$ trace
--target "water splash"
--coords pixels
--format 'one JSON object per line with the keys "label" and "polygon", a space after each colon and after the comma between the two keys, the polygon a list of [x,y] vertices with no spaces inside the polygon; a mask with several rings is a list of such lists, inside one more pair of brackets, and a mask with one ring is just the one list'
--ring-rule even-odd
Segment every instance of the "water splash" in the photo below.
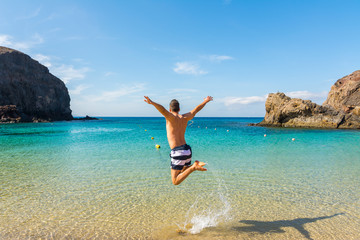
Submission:
{"label": "water splash", "polygon": [[220,222],[225,222],[230,219],[230,214],[231,206],[228,200],[227,195],[227,188],[223,180],[219,178],[219,176],[213,172],[214,177],[218,183],[217,188],[210,192],[205,192],[202,194],[197,196],[196,200],[187,212],[185,218],[186,220],[182,228],[183,230],[188,232],[192,234],[197,234],[201,232],[204,228],[217,226]]}

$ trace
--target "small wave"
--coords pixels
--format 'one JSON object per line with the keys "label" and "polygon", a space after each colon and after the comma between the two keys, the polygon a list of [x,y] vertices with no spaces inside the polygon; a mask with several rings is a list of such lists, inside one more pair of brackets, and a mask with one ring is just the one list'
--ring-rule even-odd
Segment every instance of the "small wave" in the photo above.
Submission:
{"label": "small wave", "polygon": [[71,130],[72,135],[73,134],[82,133],[89,133],[106,132],[122,132],[131,131],[134,129],[122,128],[85,128],[81,129],[77,129]]}

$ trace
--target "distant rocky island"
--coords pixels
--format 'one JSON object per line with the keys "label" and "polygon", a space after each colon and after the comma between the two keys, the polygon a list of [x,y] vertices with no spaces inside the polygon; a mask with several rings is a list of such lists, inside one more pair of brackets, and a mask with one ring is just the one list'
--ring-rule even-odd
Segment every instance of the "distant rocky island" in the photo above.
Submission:
{"label": "distant rocky island", "polygon": [[359,70],[338,80],[331,88],[326,101],[321,106],[309,100],[304,100],[297,98],[291,98],[282,93],[271,93],[269,94],[265,104],[266,114],[263,121],[257,124],[252,124],[258,126],[283,127],[327,128],[352,129],[360,129],[360,70]]}
{"label": "distant rocky island", "polygon": [[29,56],[19,51],[12,49],[0,46],[0,123],[35,122],[43,122],[67,120],[92,120],[97,119],[87,116],[84,118],[73,118],[70,106],[70,98],[68,90],[63,81],[51,74],[47,68]]}

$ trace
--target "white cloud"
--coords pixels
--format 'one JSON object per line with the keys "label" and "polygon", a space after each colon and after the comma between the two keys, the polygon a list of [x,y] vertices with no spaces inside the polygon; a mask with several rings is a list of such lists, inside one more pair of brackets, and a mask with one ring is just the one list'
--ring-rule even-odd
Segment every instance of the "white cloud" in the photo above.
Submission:
{"label": "white cloud", "polygon": [[58,64],[53,64],[52,62],[52,58],[48,56],[41,54],[37,54],[34,56],[34,60],[35,59],[45,66],[49,68],[50,72],[61,79],[65,84],[72,80],[75,80],[84,79],[86,75],[86,73],[91,70],[87,67],[77,68],[72,65]]}
{"label": "white cloud", "polygon": [[219,62],[227,60],[233,60],[234,58],[230,56],[220,55],[211,55],[207,56],[207,59],[214,62]]}
{"label": "white cloud", "polygon": [[36,60],[45,66],[49,68],[49,67],[53,66],[52,65],[50,61],[52,59],[48,56],[47,56],[40,54],[36,54],[34,57],[35,61]]}
{"label": "white cloud", "polygon": [[[72,65],[58,64],[53,64],[51,57],[41,54],[36,54],[33,58],[35,59],[45,66],[48,67],[53,74],[61,79],[66,85],[70,80],[81,79],[85,78],[86,74],[90,69],[86,67],[78,68]],[[15,41],[13,37],[9,35],[0,35],[0,45],[12,48],[18,50],[28,50],[34,46],[40,44],[44,42],[43,38],[38,34],[34,34],[31,39],[31,40],[20,42]]]}
{"label": "white cloud", "polygon": [[200,69],[200,68],[197,64],[189,62],[178,62],[175,64],[175,68],[173,68],[174,71],[179,74],[200,75],[207,74],[207,72]]}
{"label": "white cloud", "polygon": [[0,35],[0,45],[7,46],[12,45],[11,38],[11,36],[7,35]]}
{"label": "white cloud", "polygon": [[27,48],[27,45],[25,43],[15,42],[14,42],[12,37],[8,35],[0,35],[0,45],[16,49],[22,49]]}
{"label": "white cloud", "polygon": [[114,101],[121,97],[125,96],[142,91],[145,89],[145,84],[141,84],[135,84],[131,86],[125,86],[127,85],[120,86],[122,87],[118,89],[113,91],[107,91],[103,92],[98,96],[88,96],[86,97],[88,101],[93,102],[102,102],[100,101],[110,102]]}
{"label": "white cloud", "polygon": [[52,68],[52,70],[53,74],[60,78],[64,83],[68,83],[71,80],[77,80],[85,78],[87,72],[91,70],[90,69],[86,67],[78,68],[73,67],[75,66],[62,64],[62,65],[55,67]]}
{"label": "white cloud", "polygon": [[294,91],[290,92],[286,92],[285,94],[290,97],[293,98],[310,99],[320,99],[326,97],[327,97],[328,93],[326,91],[318,93],[315,93],[307,91]]}
{"label": "white cloud", "polygon": [[31,40],[20,42],[15,41],[12,36],[8,35],[0,35],[0,45],[18,50],[27,50],[31,48],[36,45],[40,44],[44,42],[43,38],[38,34],[34,34],[31,38]]}
{"label": "white cloud", "polygon": [[90,87],[89,85],[85,85],[81,84],[83,85],[78,85],[75,89],[69,90],[70,94],[75,95],[80,95],[82,91]]}
{"label": "white cloud", "polygon": [[[228,97],[218,100],[221,102],[223,102],[225,106],[240,105],[246,105],[250,104],[255,103],[265,102],[268,96],[268,93],[267,95],[261,96],[240,97]],[[287,92],[284,94],[292,98],[309,99],[313,100],[325,98],[327,96],[327,92],[313,93],[314,92],[304,91],[295,91],[291,92]]]}
{"label": "white cloud", "polygon": [[226,98],[219,100],[224,103],[225,106],[238,105],[246,105],[254,103],[263,102],[265,102],[268,95],[263,95],[265,96],[259,96],[241,97],[226,97]]}

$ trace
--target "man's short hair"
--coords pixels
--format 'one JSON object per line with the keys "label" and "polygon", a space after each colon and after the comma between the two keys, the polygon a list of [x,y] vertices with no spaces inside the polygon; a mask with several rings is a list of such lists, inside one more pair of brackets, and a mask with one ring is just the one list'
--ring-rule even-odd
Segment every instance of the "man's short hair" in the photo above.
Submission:
{"label": "man's short hair", "polygon": [[176,112],[176,113],[180,111],[179,103],[176,99],[172,99],[174,100],[171,100],[170,105],[170,109],[172,112]]}

